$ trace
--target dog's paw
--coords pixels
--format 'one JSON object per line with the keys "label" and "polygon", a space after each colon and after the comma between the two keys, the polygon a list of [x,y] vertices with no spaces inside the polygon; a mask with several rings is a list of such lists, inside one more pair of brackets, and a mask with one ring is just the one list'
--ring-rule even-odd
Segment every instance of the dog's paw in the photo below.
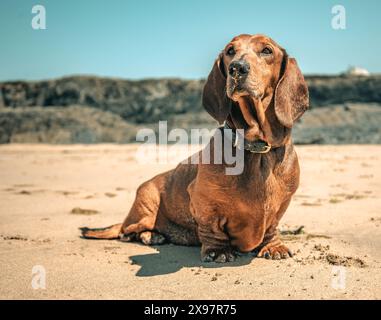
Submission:
{"label": "dog's paw", "polygon": [[232,250],[229,248],[224,248],[222,249],[210,249],[202,250],[201,256],[201,260],[204,262],[212,262],[223,263],[230,262],[234,261],[236,257]]}
{"label": "dog's paw", "polygon": [[139,234],[139,238],[142,243],[146,245],[158,245],[162,244],[166,242],[166,238],[162,235],[159,233],[152,231],[144,231]]}
{"label": "dog's paw", "polygon": [[285,259],[293,256],[292,252],[283,244],[277,244],[275,245],[271,243],[267,243],[263,248],[261,248],[257,254],[257,257],[263,257],[263,258],[276,260]]}
{"label": "dog's paw", "polygon": [[123,242],[131,242],[136,240],[136,234],[134,233],[130,233],[132,234],[120,234],[119,236],[119,240]]}

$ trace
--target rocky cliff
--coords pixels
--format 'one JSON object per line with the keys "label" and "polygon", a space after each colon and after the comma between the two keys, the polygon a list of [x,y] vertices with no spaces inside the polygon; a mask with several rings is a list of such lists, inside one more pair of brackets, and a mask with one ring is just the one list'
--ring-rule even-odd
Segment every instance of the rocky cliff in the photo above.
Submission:
{"label": "rocky cliff", "polygon": [[[176,127],[184,128],[203,127],[212,128],[217,124],[202,110],[201,97],[204,80],[158,79],[135,81],[84,76],[77,76],[53,80],[29,82],[21,81],[0,83],[0,143],[19,142],[78,143],[113,142],[134,142],[136,131],[140,126],[156,128],[158,120],[169,120],[169,129]],[[367,76],[306,76],[309,85],[311,110],[304,116],[293,132],[295,141],[301,143],[381,143],[380,131],[381,75]],[[356,137],[355,131],[360,133],[360,137]]]}

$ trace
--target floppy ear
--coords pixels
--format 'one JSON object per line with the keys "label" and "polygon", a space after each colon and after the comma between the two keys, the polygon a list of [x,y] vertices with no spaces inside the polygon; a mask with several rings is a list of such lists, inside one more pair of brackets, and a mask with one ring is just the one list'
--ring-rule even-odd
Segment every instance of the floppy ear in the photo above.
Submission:
{"label": "floppy ear", "polygon": [[226,92],[226,76],[224,68],[222,53],[216,60],[204,86],[202,98],[202,103],[207,112],[215,119],[221,124],[225,121],[231,109],[231,100],[227,97]]}
{"label": "floppy ear", "polygon": [[275,113],[281,124],[288,128],[292,127],[294,122],[301,117],[304,112],[308,109],[309,103],[309,97],[308,88],[303,76],[294,58],[288,58],[286,55],[286,61],[283,75],[277,85],[275,92]]}

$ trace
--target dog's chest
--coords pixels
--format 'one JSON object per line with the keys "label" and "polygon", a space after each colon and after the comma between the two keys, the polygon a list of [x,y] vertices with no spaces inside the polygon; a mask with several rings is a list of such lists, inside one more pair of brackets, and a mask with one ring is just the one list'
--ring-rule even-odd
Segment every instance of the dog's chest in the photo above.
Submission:
{"label": "dog's chest", "polygon": [[265,214],[270,214],[278,210],[280,206],[290,195],[290,193],[285,186],[284,181],[272,173],[265,177],[260,175],[253,177],[247,182],[242,184],[238,184],[238,200],[241,204],[240,207],[245,211],[259,211]]}

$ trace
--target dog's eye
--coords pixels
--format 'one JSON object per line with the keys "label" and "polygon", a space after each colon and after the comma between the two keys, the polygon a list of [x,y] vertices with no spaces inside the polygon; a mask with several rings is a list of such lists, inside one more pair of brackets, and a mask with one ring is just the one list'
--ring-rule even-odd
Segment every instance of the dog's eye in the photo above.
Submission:
{"label": "dog's eye", "polygon": [[267,47],[266,47],[261,51],[261,55],[268,56],[272,54],[273,52],[271,48]]}
{"label": "dog's eye", "polygon": [[231,47],[227,49],[226,53],[228,56],[232,56],[236,53],[234,47]]}

